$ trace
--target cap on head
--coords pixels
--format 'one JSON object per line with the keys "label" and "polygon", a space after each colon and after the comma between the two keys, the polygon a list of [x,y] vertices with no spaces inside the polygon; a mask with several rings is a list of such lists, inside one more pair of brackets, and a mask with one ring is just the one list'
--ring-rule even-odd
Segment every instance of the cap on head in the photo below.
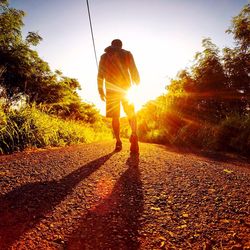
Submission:
{"label": "cap on head", "polygon": [[122,41],[120,39],[116,39],[112,41],[111,44],[112,47],[121,48],[122,48]]}

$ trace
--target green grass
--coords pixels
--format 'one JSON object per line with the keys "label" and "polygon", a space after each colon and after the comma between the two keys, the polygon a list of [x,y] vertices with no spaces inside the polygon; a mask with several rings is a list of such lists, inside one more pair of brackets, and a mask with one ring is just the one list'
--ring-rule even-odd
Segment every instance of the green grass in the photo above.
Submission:
{"label": "green grass", "polygon": [[100,140],[104,140],[112,138],[112,136],[108,129],[101,120],[92,125],[86,123],[82,123],[74,121],[66,121],[44,113],[33,107],[28,107],[18,110],[10,110],[9,112],[5,112],[0,108],[0,153],[10,153],[14,151],[20,151],[28,147],[33,147],[62,146],[83,143],[87,143]]}

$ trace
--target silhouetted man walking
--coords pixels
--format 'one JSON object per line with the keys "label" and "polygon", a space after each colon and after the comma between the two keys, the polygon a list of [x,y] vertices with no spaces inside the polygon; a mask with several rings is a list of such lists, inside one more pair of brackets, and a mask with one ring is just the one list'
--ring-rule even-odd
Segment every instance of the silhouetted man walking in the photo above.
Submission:
{"label": "silhouetted man walking", "polygon": [[[99,65],[98,78],[98,89],[101,99],[106,102],[106,117],[112,117],[112,125],[114,133],[116,140],[116,145],[115,150],[120,151],[122,148],[122,143],[120,139],[120,103],[122,103],[123,108],[128,118],[131,127],[132,133],[130,139],[131,145],[129,150],[133,153],[138,153],[139,149],[137,133],[137,127],[135,110],[133,104],[129,103],[126,97],[127,90],[130,88],[132,83],[139,85],[140,79],[139,74],[137,69],[131,52],[122,49],[122,41],[118,39],[112,40],[111,46],[107,47],[104,54],[101,57]],[[104,93],[103,86],[103,82],[105,85],[106,93]]]}

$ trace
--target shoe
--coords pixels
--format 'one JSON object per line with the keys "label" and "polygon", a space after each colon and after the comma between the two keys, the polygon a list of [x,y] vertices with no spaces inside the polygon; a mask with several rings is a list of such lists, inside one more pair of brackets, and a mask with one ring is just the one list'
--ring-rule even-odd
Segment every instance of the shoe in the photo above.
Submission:
{"label": "shoe", "polygon": [[130,140],[131,145],[130,148],[130,152],[136,154],[140,153],[139,152],[139,148],[138,139],[137,135],[131,135]]}
{"label": "shoe", "polygon": [[120,151],[122,148],[122,142],[121,141],[117,141],[116,144],[115,151]]}

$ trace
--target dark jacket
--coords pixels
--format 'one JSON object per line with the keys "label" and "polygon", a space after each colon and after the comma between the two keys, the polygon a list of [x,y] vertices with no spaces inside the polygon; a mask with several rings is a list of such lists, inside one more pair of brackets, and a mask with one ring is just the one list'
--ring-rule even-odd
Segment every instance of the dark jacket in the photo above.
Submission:
{"label": "dark jacket", "polygon": [[105,83],[106,91],[119,91],[119,89],[127,90],[131,86],[131,82],[134,82],[135,84],[139,84],[140,80],[139,74],[137,69],[131,52],[115,47],[110,46],[105,49],[105,53],[101,57],[99,64],[98,77],[98,86],[99,92],[103,90],[103,83],[105,79]]}

